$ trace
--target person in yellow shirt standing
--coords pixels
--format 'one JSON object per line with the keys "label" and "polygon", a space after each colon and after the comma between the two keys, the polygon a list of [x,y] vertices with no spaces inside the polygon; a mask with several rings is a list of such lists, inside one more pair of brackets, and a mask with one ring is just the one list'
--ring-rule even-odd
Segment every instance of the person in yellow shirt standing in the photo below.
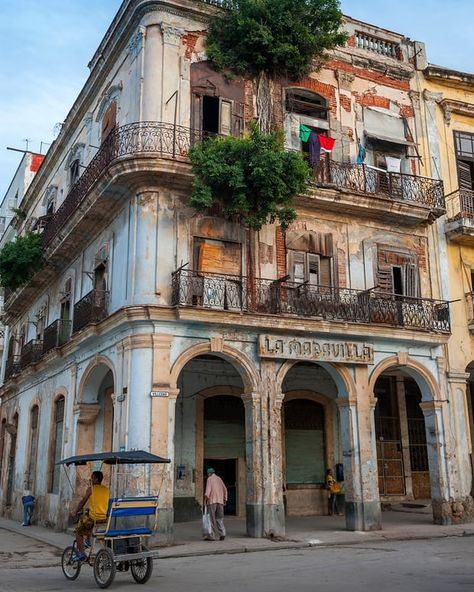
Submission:
{"label": "person in yellow shirt standing", "polygon": [[103,475],[102,471],[94,471],[91,476],[91,484],[88,488],[84,496],[76,508],[75,512],[71,512],[71,516],[74,517],[82,510],[89,500],[89,507],[82,515],[77,523],[75,530],[78,553],[73,559],[77,561],[83,561],[86,559],[84,537],[89,537],[93,530],[95,524],[106,521],[109,496],[109,490],[106,486],[102,485]]}

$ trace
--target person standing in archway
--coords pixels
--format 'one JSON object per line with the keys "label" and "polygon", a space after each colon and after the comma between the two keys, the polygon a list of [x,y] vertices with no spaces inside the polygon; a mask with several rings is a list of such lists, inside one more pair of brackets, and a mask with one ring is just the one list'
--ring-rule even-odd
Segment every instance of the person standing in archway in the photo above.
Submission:
{"label": "person standing in archway", "polygon": [[337,481],[333,475],[331,468],[328,468],[326,472],[325,484],[328,491],[328,513],[330,516],[335,514],[342,515],[339,511],[337,501],[337,497],[341,491],[341,485]]}
{"label": "person standing in archway", "polygon": [[226,535],[224,523],[224,506],[226,505],[228,496],[227,488],[221,478],[215,474],[214,468],[207,468],[207,481],[204,499],[204,503],[208,510],[212,529],[212,534],[204,540],[224,540]]}

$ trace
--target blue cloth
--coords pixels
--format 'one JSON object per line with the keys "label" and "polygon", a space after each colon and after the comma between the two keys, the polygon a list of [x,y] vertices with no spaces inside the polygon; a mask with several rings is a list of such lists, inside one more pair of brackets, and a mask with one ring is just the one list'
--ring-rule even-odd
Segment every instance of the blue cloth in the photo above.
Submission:
{"label": "blue cloth", "polygon": [[34,496],[29,495],[22,497],[23,509],[23,525],[27,526],[31,525],[31,522],[34,510],[35,500]]}
{"label": "blue cloth", "polygon": [[363,164],[364,160],[365,162],[366,151],[362,144],[359,144],[359,147],[357,157],[357,161],[356,159],[357,164]]}
{"label": "blue cloth", "polygon": [[311,167],[319,166],[320,161],[320,152],[321,150],[319,136],[315,131],[311,131],[309,138],[309,163]]}

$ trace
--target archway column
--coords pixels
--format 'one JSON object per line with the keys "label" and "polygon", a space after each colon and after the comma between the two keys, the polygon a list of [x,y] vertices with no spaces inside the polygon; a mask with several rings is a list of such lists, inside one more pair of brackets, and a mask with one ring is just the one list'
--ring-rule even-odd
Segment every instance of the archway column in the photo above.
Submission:
{"label": "archway column", "polygon": [[247,535],[253,537],[260,537],[264,536],[263,488],[263,460],[262,455],[263,449],[262,445],[261,396],[257,393],[247,393],[242,396],[245,409],[246,466],[246,513]]}
{"label": "archway column", "polygon": [[374,411],[376,402],[369,388],[367,367],[357,366],[355,370],[356,396],[336,399],[339,408],[344,470],[346,529],[353,531],[369,531],[381,529],[381,512],[378,488],[378,476],[374,416]]}

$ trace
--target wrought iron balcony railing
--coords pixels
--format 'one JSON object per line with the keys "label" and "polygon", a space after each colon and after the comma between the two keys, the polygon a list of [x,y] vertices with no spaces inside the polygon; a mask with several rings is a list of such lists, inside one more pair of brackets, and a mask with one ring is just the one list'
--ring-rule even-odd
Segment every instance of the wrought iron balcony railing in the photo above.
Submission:
{"label": "wrought iron balcony railing", "polygon": [[317,318],[321,320],[394,326],[412,329],[446,332],[450,331],[449,302],[403,296],[371,290],[364,291],[351,289],[303,284],[285,281],[205,273],[182,269],[175,272],[172,277],[172,306],[185,306],[253,313],[288,315]]}
{"label": "wrought iron balcony railing", "polygon": [[20,355],[15,355],[10,357],[6,360],[5,371],[5,381],[16,375],[20,373],[21,369],[20,362]]}
{"label": "wrought iron balcony railing", "polygon": [[115,129],[110,133],[78,180],[73,186],[63,202],[45,226],[42,236],[43,247],[47,247],[70,217],[83,201],[92,187],[106,168],[115,160],[123,156],[150,154],[160,158],[169,158],[173,159],[186,158],[191,146],[212,134],[198,130],[161,122],[140,122],[125,125]]}
{"label": "wrought iron balcony railing", "polygon": [[325,159],[321,161],[321,165],[314,171],[317,184],[333,184],[338,188],[369,194],[383,194],[395,200],[411,202],[415,204],[428,206],[434,210],[445,210],[444,188],[442,180],[408,174],[389,172],[362,164],[341,163]]}
{"label": "wrought iron balcony railing", "polygon": [[20,365],[22,370],[31,364],[39,361],[43,353],[43,342],[40,340],[31,340],[22,348],[20,360]]}
{"label": "wrought iron balcony railing", "polygon": [[57,319],[44,330],[43,343],[43,354],[63,345],[69,340],[71,332],[71,321],[67,320]]}
{"label": "wrought iron balcony railing", "polygon": [[90,324],[99,322],[108,316],[108,309],[109,291],[93,290],[75,304],[73,320],[72,333],[75,333]]}
{"label": "wrought iron balcony railing", "polygon": [[448,195],[446,199],[447,213],[447,217],[449,221],[468,219],[474,220],[474,191],[462,189],[458,189],[458,190]]}

